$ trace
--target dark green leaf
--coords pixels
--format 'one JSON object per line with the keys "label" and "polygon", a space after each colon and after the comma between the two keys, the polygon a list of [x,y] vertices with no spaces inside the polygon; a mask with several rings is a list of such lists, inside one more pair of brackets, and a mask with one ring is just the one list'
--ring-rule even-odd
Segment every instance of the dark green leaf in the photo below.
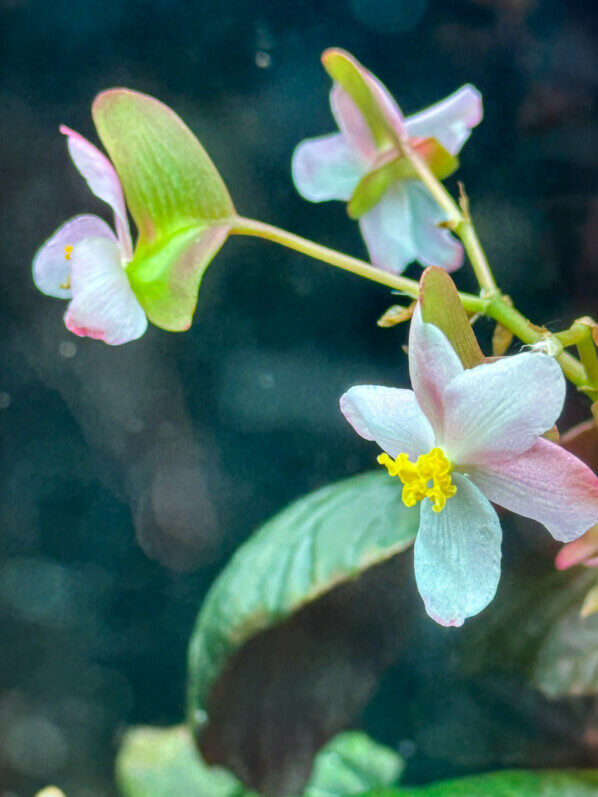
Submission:
{"label": "dark green leaf", "polygon": [[397,554],[413,543],[419,519],[417,510],[408,510],[401,501],[401,490],[383,473],[377,472],[351,478],[321,489],[297,501],[268,522],[240,548],[210,590],[201,610],[190,645],[188,702],[190,721],[198,729],[207,723],[207,705],[212,687],[230,658],[253,636],[284,620],[303,606],[339,584],[357,576],[364,570]]}
{"label": "dark green leaf", "polygon": [[539,562],[538,566],[526,564],[525,570],[510,572],[503,581],[500,599],[488,614],[487,622],[466,630],[462,638],[464,668],[469,671],[479,671],[499,669],[523,671],[534,685],[550,696],[593,694],[598,693],[598,614],[582,619],[580,613],[588,589],[595,583],[596,573],[588,569],[578,568],[565,572],[555,572],[553,562]]}

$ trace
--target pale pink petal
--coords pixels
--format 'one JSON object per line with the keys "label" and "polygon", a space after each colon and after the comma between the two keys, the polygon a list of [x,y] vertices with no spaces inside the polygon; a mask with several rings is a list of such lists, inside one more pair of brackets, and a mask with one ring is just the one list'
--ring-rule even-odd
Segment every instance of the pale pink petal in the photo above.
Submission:
{"label": "pale pink petal", "polygon": [[330,103],[333,115],[338,126],[345,139],[356,153],[368,163],[373,163],[376,156],[376,146],[371,132],[362,114],[349,95],[339,84],[335,82],[330,93]]}
{"label": "pale pink petal", "polygon": [[561,413],[565,396],[565,380],[559,365],[554,359],[544,354],[530,352],[503,358],[491,363],[485,363],[463,372],[446,387],[443,394],[444,426],[441,445],[451,460],[462,465],[475,465],[509,458],[527,451],[541,434],[552,427]]}
{"label": "pale pink petal", "polygon": [[349,201],[358,183],[366,172],[367,166],[360,155],[349,146],[343,134],[338,133],[306,140],[300,143],[294,151],[292,162],[292,175],[295,186],[302,196],[313,202],[335,199]]}
{"label": "pale pink petal", "polygon": [[407,118],[406,123],[407,134],[411,138],[425,138],[434,137],[451,154],[456,155],[460,150],[471,134],[471,129],[479,124],[483,116],[482,96],[474,86],[468,84],[462,87],[450,96],[419,113]]}
{"label": "pale pink petal", "polygon": [[434,429],[437,437],[442,435],[444,413],[442,399],[445,388],[464,371],[461,361],[443,332],[433,324],[424,322],[422,318],[419,302],[412,316],[409,339],[409,367],[411,382],[418,402]]}
{"label": "pale pink petal", "polygon": [[576,565],[583,563],[588,566],[595,566],[595,558],[598,553],[598,525],[595,525],[577,539],[563,546],[557,555],[555,562],[557,569],[564,570]]}
{"label": "pale pink petal", "polygon": [[509,510],[542,523],[557,540],[568,542],[578,537],[598,522],[598,478],[585,464],[560,446],[540,437],[530,450],[511,459],[482,466],[472,470],[468,475],[491,501]]}
{"label": "pale pink petal", "polygon": [[439,266],[450,272],[459,268],[463,262],[463,246],[449,231],[438,226],[442,222],[446,220],[446,215],[438,205],[428,190],[420,181],[409,180],[404,183],[410,201],[412,225],[412,236],[415,243],[415,259],[425,266]]}
{"label": "pale pink petal", "polygon": [[410,458],[415,459],[422,453],[427,453],[434,445],[434,436],[431,426],[419,407],[412,391],[403,389],[367,385],[351,387],[340,399],[340,409],[358,434],[367,440],[374,441],[394,459],[401,453],[407,453]]}
{"label": "pale pink petal", "polygon": [[70,278],[73,247],[82,240],[89,237],[104,237],[116,243],[116,239],[112,230],[102,219],[93,215],[81,215],[71,219],[61,226],[38,250],[33,261],[33,279],[36,287],[46,295],[66,299],[71,297]]}
{"label": "pale pink petal", "polygon": [[146,316],[131,287],[126,272],[122,267],[119,248],[116,243],[105,238],[86,238],[75,247],[72,257],[71,280],[73,298],[65,315],[65,324],[74,334],[102,340],[111,345],[117,345],[139,338],[147,328]]}
{"label": "pale pink petal", "polygon": [[416,582],[427,612],[437,622],[446,626],[461,626],[466,618],[477,614],[487,606],[495,595],[500,576],[502,530],[497,515],[490,503],[478,489],[462,474],[453,474],[453,482],[457,488],[456,495],[448,499],[444,508],[438,513],[434,513],[431,501],[426,498],[422,501],[419,528],[414,547],[414,562]]}
{"label": "pale pink petal", "polygon": [[124,260],[129,261],[132,257],[132,244],[124,197],[121,184],[115,169],[107,157],[81,135],[64,125],[60,127],[60,132],[67,136],[67,142],[70,155],[76,167],[86,181],[91,191],[99,198],[111,206],[115,216],[115,225]]}
{"label": "pale pink petal", "polygon": [[417,258],[417,244],[414,237],[412,212],[405,180],[390,186],[379,203],[359,219],[360,229],[368,250],[372,264],[386,271],[400,273],[413,261]]}

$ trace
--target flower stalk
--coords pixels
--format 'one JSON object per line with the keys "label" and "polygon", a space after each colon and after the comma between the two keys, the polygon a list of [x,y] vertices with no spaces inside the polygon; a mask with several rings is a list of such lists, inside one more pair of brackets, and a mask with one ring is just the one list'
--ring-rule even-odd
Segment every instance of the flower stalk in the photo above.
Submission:
{"label": "flower stalk", "polygon": [[[264,222],[242,217],[236,217],[231,228],[231,234],[246,235],[267,240],[390,288],[415,299],[419,297],[419,283],[413,279],[383,271],[370,265],[366,262]],[[533,324],[515,308],[505,302],[496,286],[485,295],[479,296],[459,291],[459,296],[466,311],[487,316],[508,329],[524,343],[533,345],[546,336],[547,332]],[[591,395],[598,394],[598,389],[589,392],[590,381],[583,364],[569,353],[563,352],[556,357],[565,375],[576,387],[583,389]],[[574,345],[577,341],[560,340],[563,333],[559,333],[554,336],[564,345]]]}

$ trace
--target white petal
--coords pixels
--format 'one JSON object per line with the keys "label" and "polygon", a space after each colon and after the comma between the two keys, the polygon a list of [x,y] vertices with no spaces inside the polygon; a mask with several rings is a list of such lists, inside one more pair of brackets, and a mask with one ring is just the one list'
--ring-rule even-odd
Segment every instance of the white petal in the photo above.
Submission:
{"label": "white petal", "polygon": [[122,267],[119,249],[115,242],[102,238],[86,238],[75,247],[72,256],[71,281],[73,298],[65,315],[65,324],[74,334],[104,340],[107,344],[116,345],[139,338],[147,328],[146,316],[131,287],[126,272]]}
{"label": "white petal", "polygon": [[409,390],[379,386],[353,386],[340,398],[341,411],[357,433],[367,440],[374,441],[393,458],[404,452],[412,459],[416,459],[421,453],[426,453],[433,447],[434,439],[432,428],[417,403],[414,393]]}
{"label": "white petal", "polygon": [[413,236],[415,243],[416,252],[415,259],[425,266],[439,266],[450,272],[459,268],[463,262],[463,246],[449,231],[438,226],[442,222],[446,220],[446,215],[438,205],[428,190],[421,182],[410,180],[405,182],[405,188],[408,194],[411,208]]}
{"label": "white petal", "polygon": [[457,488],[456,495],[448,499],[444,509],[435,514],[430,500],[424,499],[421,506],[420,525],[414,548],[414,561],[416,582],[427,612],[437,622],[446,626],[461,626],[466,618],[477,614],[485,608],[494,597],[500,577],[502,531],[496,513],[484,495],[463,475],[453,473],[453,481]]}
{"label": "white petal", "polygon": [[412,212],[408,192],[405,187],[405,180],[393,185],[387,190],[382,199],[374,208],[362,216],[359,222],[362,235],[367,246],[372,264],[382,269],[395,273],[401,273],[409,263],[417,258],[417,245],[414,237]]}
{"label": "white petal", "polygon": [[437,437],[442,435],[444,413],[443,408],[443,398],[444,390],[450,382],[464,372],[461,361],[443,332],[433,324],[422,321],[421,309],[418,302],[411,321],[408,350],[410,378],[418,403],[426,415],[436,433]]}
{"label": "white petal", "polygon": [[454,155],[458,153],[471,134],[471,129],[479,124],[483,115],[482,97],[479,91],[473,86],[468,84],[462,87],[450,96],[419,113],[407,118],[406,126],[409,137],[423,138],[434,137],[450,153]]}
{"label": "white petal", "polygon": [[61,126],[60,131],[67,136],[67,143],[70,155],[76,167],[86,181],[91,191],[99,198],[111,206],[115,215],[115,226],[123,257],[127,261],[132,258],[132,244],[124,197],[121,184],[115,169],[111,163],[105,155],[81,135],[65,126]]}
{"label": "white petal", "polygon": [[490,500],[509,510],[541,522],[558,541],[568,542],[577,538],[598,522],[598,478],[583,462],[560,446],[540,438],[530,450],[514,458],[476,468],[468,475]]}
{"label": "white petal", "polygon": [[508,458],[526,451],[536,442],[537,437],[553,426],[561,412],[565,396],[565,380],[559,365],[554,359],[543,354],[530,352],[504,358],[492,363],[486,363],[465,371],[448,385],[443,394],[444,416],[444,430],[441,445],[453,461],[463,465],[482,464]]}
{"label": "white petal", "polygon": [[81,215],[71,219],[61,226],[40,248],[34,257],[33,266],[33,277],[36,287],[45,294],[58,298],[66,299],[71,297],[70,283],[72,248],[65,251],[65,247],[73,247],[82,240],[89,237],[104,237],[116,243],[116,239],[112,230],[102,219],[93,215]]}
{"label": "white petal", "polygon": [[312,202],[336,199],[348,201],[359,181],[366,172],[366,166],[362,158],[348,143],[342,134],[339,133],[305,140],[298,145],[294,152],[292,162],[292,173],[294,184],[301,195]]}

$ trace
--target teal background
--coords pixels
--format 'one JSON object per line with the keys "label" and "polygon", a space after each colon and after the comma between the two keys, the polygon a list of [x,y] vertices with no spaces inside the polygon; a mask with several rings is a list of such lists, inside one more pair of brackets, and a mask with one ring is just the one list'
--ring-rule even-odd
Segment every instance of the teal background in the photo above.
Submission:
{"label": "teal background", "polygon": [[[340,203],[309,205],[294,192],[289,169],[293,147],[304,138],[334,129],[328,105],[329,81],[318,61],[322,49],[335,44],[351,51],[386,83],[408,114],[472,81],[485,96],[485,119],[463,151],[461,172],[478,226],[500,284],[534,320],[557,327],[597,310],[596,11],[586,0],[319,0],[295,2],[241,2],[0,0],[1,119],[0,312],[0,796],[26,797],[51,780],[73,797],[113,794],[111,766],[122,728],[132,723],[169,724],[183,713],[186,645],[197,609],[211,581],[251,530],[295,497],[330,481],[373,467],[376,451],[353,434],[338,412],[337,398],[351,383],[406,384],[405,330],[379,330],[374,322],[394,300],[387,291],[268,244],[235,238],[227,243],[204,278],[193,329],[181,336],[151,328],[141,341],[116,349],[70,336],[61,322],[64,305],[35,292],[29,267],[37,247],[66,219],[78,212],[109,213],[91,196],[69,161],[57,126],[63,122],[96,141],[89,106],[97,91],[117,85],[148,92],[172,106],[198,135],[224,177],[238,210],[363,257],[364,247]],[[522,678],[466,678],[457,672],[456,633],[426,621],[407,566],[390,565],[329,599],[282,631],[287,660],[278,659],[267,641],[252,650],[237,687],[222,697],[222,722],[234,717],[233,730],[213,742],[215,758],[239,749],[236,770],[276,792],[282,786],[276,764],[320,743],[318,714],[330,702],[340,725],[356,725],[408,756],[411,782],[499,767],[598,763],[589,700],[549,702],[525,687]],[[505,570],[529,559],[549,563],[557,547],[534,526],[505,523]],[[313,700],[314,732],[299,740],[292,736],[292,698]],[[310,677],[329,666],[338,699],[310,688]],[[581,418],[585,405],[572,395],[565,424]],[[283,717],[270,696],[282,691],[291,697]],[[472,289],[470,275],[462,273],[459,285]],[[260,740],[249,756],[244,740]],[[481,323],[485,346],[492,328]]]}

